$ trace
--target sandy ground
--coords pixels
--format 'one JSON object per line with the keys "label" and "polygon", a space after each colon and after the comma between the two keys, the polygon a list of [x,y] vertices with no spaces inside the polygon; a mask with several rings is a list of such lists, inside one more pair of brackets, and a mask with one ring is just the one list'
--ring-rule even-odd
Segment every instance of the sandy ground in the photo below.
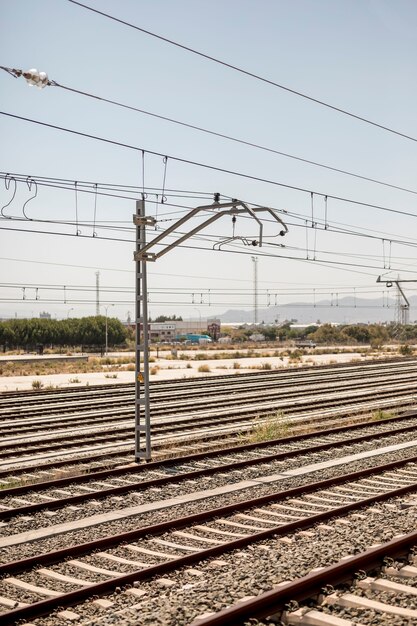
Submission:
{"label": "sandy ground", "polygon": [[[359,353],[350,353],[348,354],[330,354],[318,355],[310,354],[303,356],[297,364],[288,363],[288,357],[249,357],[237,359],[227,359],[190,361],[158,358],[151,364],[151,371],[158,368],[156,372],[150,376],[150,380],[167,380],[200,377],[207,377],[213,375],[232,375],[239,373],[261,371],[263,364],[269,363],[273,369],[280,369],[288,367],[296,368],[303,364],[313,364],[321,365],[335,363],[346,363],[353,360],[366,361]],[[134,371],[119,371],[116,378],[112,378],[116,372],[101,372],[70,374],[54,374],[0,377],[0,391],[11,391],[31,389],[33,380],[40,380],[44,388],[49,386],[63,388],[90,385],[112,384],[134,382]],[[211,369],[208,373],[199,372],[197,368],[206,365]],[[110,353],[109,357],[120,356],[116,353]],[[233,367],[235,363],[240,364],[238,368]],[[189,356],[196,355],[191,350]],[[181,350],[181,354],[187,352]]]}

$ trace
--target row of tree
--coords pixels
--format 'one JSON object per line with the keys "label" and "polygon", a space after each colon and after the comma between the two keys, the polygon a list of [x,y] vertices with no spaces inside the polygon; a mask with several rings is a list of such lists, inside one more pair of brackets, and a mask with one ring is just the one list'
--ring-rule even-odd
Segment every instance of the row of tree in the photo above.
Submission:
{"label": "row of tree", "polygon": [[[308,339],[320,344],[365,344],[380,345],[390,341],[411,342],[417,340],[417,325],[406,325],[390,324],[386,325],[376,324],[358,324],[334,326],[330,324],[316,325],[311,325],[304,328],[291,328],[291,323],[280,326],[263,326],[259,330],[267,340],[276,340],[285,341],[301,339]],[[234,340],[246,340],[254,333],[254,328],[230,328],[228,332]]]}
{"label": "row of tree", "polygon": [[[75,318],[61,320],[43,319],[34,318],[30,319],[14,319],[0,322],[0,345],[5,349],[31,349],[49,346],[74,346],[97,347],[105,345],[106,337],[106,319],[103,315],[91,317]],[[122,345],[127,341],[127,330],[117,318],[107,318],[107,340],[109,346]]]}
{"label": "row of tree", "polygon": [[[34,349],[48,346],[55,347],[73,346],[94,347],[103,347],[106,341],[106,318],[102,315],[89,317],[58,320],[33,318],[29,319],[14,319],[0,322],[0,345],[4,349]],[[302,329],[293,329],[289,323],[281,326],[263,326],[261,331],[267,340],[278,340],[285,341],[299,339],[309,339],[319,344],[365,344],[380,345],[390,341],[411,342],[417,340],[417,325],[398,325],[362,324],[334,326],[330,324],[308,326]],[[128,339],[133,339],[132,329],[128,329],[116,318],[107,318],[107,346],[124,346]],[[230,328],[229,333],[235,341],[247,340],[254,332],[253,328],[235,329]]]}

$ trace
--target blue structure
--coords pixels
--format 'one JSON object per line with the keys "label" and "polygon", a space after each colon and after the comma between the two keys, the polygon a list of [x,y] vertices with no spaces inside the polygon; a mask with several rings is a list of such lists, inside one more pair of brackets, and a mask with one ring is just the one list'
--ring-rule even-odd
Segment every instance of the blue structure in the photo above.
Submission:
{"label": "blue structure", "polygon": [[176,338],[177,341],[187,341],[193,343],[191,344],[207,343],[211,343],[212,341],[211,337],[210,336],[205,334],[201,334],[187,333],[188,334],[181,335],[177,335]]}

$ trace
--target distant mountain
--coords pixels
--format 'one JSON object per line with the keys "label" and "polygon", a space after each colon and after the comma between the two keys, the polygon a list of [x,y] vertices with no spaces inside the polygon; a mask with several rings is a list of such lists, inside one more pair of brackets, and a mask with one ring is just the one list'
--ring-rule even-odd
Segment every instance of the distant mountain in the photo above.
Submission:
{"label": "distant mountain", "polygon": [[[311,303],[295,302],[281,305],[258,309],[258,321],[267,323],[280,322],[287,320],[295,319],[300,323],[330,322],[341,323],[363,323],[390,322],[395,320],[396,308],[396,302],[393,298],[387,302],[386,298],[369,299],[347,296],[339,299],[317,301],[314,307]],[[223,314],[218,316],[223,323],[231,322],[252,323],[254,318],[253,310],[229,309]],[[417,296],[409,297],[410,305],[410,322],[415,322],[417,318]]]}

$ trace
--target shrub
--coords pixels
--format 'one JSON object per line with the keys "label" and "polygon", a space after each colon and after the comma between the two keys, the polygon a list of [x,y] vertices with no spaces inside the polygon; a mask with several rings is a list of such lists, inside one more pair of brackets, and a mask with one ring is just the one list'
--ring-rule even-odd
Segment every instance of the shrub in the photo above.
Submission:
{"label": "shrub", "polygon": [[44,386],[42,382],[43,381],[37,380],[33,380],[31,384],[33,389],[40,389]]}
{"label": "shrub", "polygon": [[210,368],[209,365],[205,364],[198,366],[198,372],[206,373],[210,372]]}
{"label": "shrub", "polygon": [[283,420],[283,416],[282,412],[277,412],[276,416],[272,416],[261,422],[255,425],[250,433],[248,438],[251,443],[256,443],[264,441],[268,441],[282,438],[288,435],[290,425],[288,421]]}
{"label": "shrub", "polygon": [[393,411],[386,411],[379,409],[372,414],[372,421],[382,421],[391,418],[395,415]]}
{"label": "shrub", "polygon": [[413,354],[414,350],[413,349],[410,345],[406,344],[402,345],[401,345],[399,349],[399,353],[404,356],[408,356]]}

